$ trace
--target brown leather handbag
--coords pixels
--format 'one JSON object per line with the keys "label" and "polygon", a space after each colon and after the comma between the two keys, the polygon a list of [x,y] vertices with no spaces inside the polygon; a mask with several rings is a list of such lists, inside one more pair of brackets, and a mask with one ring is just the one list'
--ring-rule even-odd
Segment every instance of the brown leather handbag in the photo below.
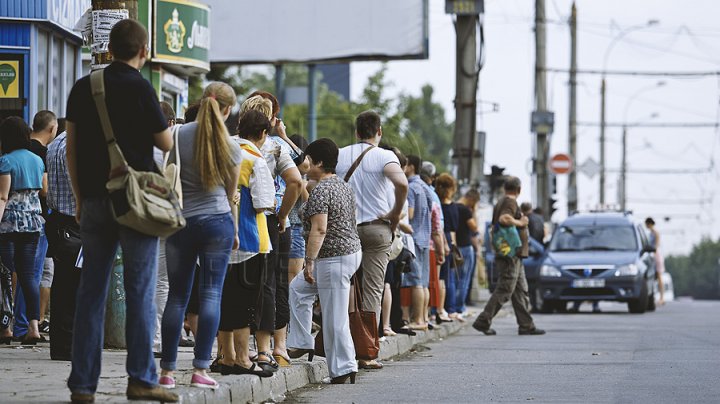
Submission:
{"label": "brown leather handbag", "polygon": [[[354,285],[355,295],[354,311],[349,314],[350,329],[356,353],[356,359],[365,360],[367,361],[377,359],[379,352],[379,339],[375,311],[364,311],[360,309],[362,306],[362,289],[360,285],[360,281],[355,275],[352,280]],[[315,341],[315,355],[325,357],[323,335],[322,329],[316,336]]]}

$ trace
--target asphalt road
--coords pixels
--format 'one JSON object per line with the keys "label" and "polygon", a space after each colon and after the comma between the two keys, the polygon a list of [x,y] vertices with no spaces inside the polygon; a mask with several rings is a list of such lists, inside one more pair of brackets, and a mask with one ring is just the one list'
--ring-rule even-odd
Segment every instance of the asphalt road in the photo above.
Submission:
{"label": "asphalt road", "polygon": [[549,332],[543,336],[518,336],[514,317],[501,318],[494,323],[498,336],[485,336],[468,327],[455,336],[427,345],[428,350],[422,349],[401,359],[385,363],[385,370],[359,373],[356,385],[317,385],[293,392],[284,402],[297,403],[339,402],[346,403],[412,402],[457,403],[474,402],[659,403],[720,403],[720,301],[675,301],[653,312],[640,315],[627,313],[626,304],[602,303],[603,314],[589,314],[590,305],[585,305],[578,314],[535,315],[536,324]]}

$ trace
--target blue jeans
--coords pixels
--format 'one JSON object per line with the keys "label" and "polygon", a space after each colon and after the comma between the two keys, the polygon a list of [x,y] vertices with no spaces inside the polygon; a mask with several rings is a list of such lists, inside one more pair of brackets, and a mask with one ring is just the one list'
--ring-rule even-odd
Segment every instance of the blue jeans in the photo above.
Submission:
{"label": "blue jeans", "polygon": [[162,320],[162,358],[159,365],[165,370],[176,370],[177,349],[181,334],[185,313],[192,289],[196,265],[199,257],[200,271],[198,290],[199,300],[198,326],[195,344],[193,366],[199,369],[206,369],[210,367],[213,342],[219,327],[221,297],[234,237],[234,222],[231,214],[201,215],[188,218],[186,227],[167,239],[166,247],[169,293]]}
{"label": "blue jeans", "polygon": [[415,244],[415,249],[416,257],[411,263],[411,271],[403,274],[402,287],[416,287],[429,288],[429,275],[430,271],[429,254],[430,252],[429,247],[421,247]]}
{"label": "blue jeans", "polygon": [[475,256],[473,246],[467,246],[465,247],[460,247],[460,251],[464,258],[464,264],[458,270],[458,282],[456,286],[456,299],[455,307],[458,313],[461,313],[467,310],[465,304],[468,293],[470,289],[471,279],[475,265]]}
{"label": "blue jeans", "polygon": [[[18,336],[22,336],[26,334],[28,330],[28,320],[26,316],[26,307],[22,285],[18,285],[14,305],[14,320],[13,335]],[[34,283],[40,284],[43,272],[44,262],[48,247],[48,243],[44,229],[39,234],[34,262],[35,268],[35,276]],[[38,315],[42,317],[43,312]],[[38,300],[39,298],[39,291],[38,293]]]}
{"label": "blue jeans", "polygon": [[[39,320],[39,286],[42,273],[42,265],[38,273],[35,263],[35,258],[38,247],[39,232],[25,233],[14,232],[0,234],[0,257],[5,265],[12,271],[16,273],[19,287],[16,296],[16,305],[19,298],[21,303],[15,307],[14,315],[22,314],[22,326],[18,327],[17,317],[15,321],[14,336],[21,336],[27,333],[28,320]],[[27,306],[21,291],[25,290],[24,294],[27,298]]]}
{"label": "blue jeans", "polygon": [[157,272],[158,238],[143,234],[115,222],[108,197],[88,198],[83,201],[80,227],[84,260],[77,295],[72,347],[72,369],[67,385],[73,393],[95,394],[100,374],[103,340],[105,309],[111,272],[118,247],[122,247],[126,303],[126,328],[127,358],[126,367],[131,382],[151,387],[157,384],[156,365],[152,353],[156,311],[154,301]]}
{"label": "blue jeans", "polygon": [[457,293],[458,277],[459,269],[452,268],[452,254],[447,255],[444,263],[441,268],[440,279],[445,282],[446,296],[444,306],[445,311],[450,314],[457,313],[458,311],[456,300]]}

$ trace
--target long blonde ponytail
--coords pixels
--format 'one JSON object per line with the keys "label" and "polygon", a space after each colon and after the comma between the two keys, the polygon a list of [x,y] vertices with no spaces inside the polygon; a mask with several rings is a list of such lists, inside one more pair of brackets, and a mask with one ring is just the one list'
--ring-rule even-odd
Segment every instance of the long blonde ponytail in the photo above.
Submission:
{"label": "long blonde ponytail", "polygon": [[206,87],[201,100],[197,120],[198,127],[195,139],[195,146],[194,161],[199,170],[201,181],[204,189],[209,190],[217,186],[222,186],[226,178],[230,178],[233,165],[230,147],[230,138],[224,122],[223,110],[234,105],[236,101],[236,96],[232,87],[224,83],[218,82],[213,82]]}

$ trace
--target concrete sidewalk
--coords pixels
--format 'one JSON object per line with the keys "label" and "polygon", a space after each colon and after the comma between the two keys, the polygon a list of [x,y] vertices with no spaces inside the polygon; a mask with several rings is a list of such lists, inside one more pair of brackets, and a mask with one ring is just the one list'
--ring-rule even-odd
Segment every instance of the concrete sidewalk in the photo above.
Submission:
{"label": "concrete sidewalk", "polygon": [[[180,395],[182,403],[237,403],[275,401],[281,401],[287,392],[315,383],[319,383],[329,376],[324,358],[318,358],[308,363],[306,357],[293,361],[291,367],[280,369],[273,377],[261,379],[255,376],[241,375],[222,376],[216,373],[211,374],[221,384],[220,388],[214,391],[188,387],[191,375],[192,348],[179,348],[178,359],[178,369],[189,369],[176,372],[178,387],[173,391]],[[49,360],[49,344],[43,344],[33,347],[22,347],[15,344],[0,347],[0,370],[2,374],[0,385],[0,402],[46,403],[69,402],[69,393],[66,384],[70,371],[70,362]],[[103,355],[103,367],[95,402],[128,402],[125,396],[127,381],[125,366],[126,351],[122,350],[104,350]],[[430,332],[417,332],[417,336],[398,335],[381,342],[380,359],[385,360],[410,351],[414,345],[443,338],[455,333],[471,323],[471,319],[464,323],[457,322],[445,323]],[[470,311],[479,312],[488,296],[484,290],[482,301]]]}

